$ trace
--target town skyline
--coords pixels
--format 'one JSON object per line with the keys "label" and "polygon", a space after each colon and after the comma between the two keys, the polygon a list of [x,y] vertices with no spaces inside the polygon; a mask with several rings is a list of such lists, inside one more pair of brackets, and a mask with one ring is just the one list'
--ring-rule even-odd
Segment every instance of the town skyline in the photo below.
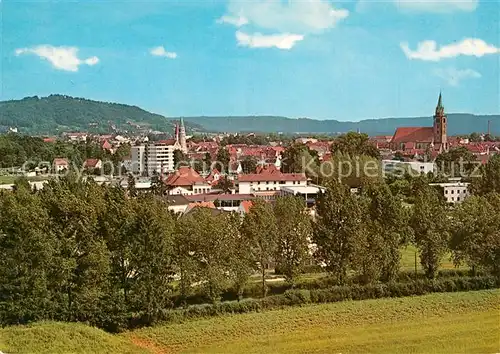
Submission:
{"label": "town skyline", "polygon": [[[125,2],[119,7],[111,2],[35,3],[7,1],[0,3],[2,14],[2,85],[1,100],[19,99],[29,96],[45,96],[55,93],[104,101],[134,105],[165,116],[222,116],[273,115],[291,117],[308,117],[320,120],[358,121],[369,118],[430,116],[438,93],[442,90],[449,113],[499,114],[498,59],[498,3],[483,1],[440,1],[384,3],[311,1],[307,3],[271,1],[268,5],[260,1],[250,4],[235,2],[200,3],[160,2],[143,4]],[[28,15],[30,21],[22,21]]]}

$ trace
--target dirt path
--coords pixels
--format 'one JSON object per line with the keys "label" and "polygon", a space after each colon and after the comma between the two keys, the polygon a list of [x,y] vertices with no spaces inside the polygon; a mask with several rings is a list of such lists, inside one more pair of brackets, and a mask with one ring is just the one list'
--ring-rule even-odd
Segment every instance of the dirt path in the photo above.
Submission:
{"label": "dirt path", "polygon": [[130,336],[129,338],[133,344],[141,348],[145,349],[154,354],[170,354],[170,352],[164,348],[159,347],[152,342],[146,339],[139,338],[134,336]]}

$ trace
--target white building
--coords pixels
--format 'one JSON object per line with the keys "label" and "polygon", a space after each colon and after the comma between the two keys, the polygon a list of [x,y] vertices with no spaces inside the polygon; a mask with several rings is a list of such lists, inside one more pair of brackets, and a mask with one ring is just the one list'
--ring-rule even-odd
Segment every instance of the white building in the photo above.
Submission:
{"label": "white building", "polygon": [[324,193],[326,190],[326,188],[319,186],[310,184],[312,185],[305,185],[285,186],[281,188],[281,195],[283,196],[290,195],[299,196],[303,198],[306,202],[309,207],[314,205],[319,193]]}
{"label": "white building", "polygon": [[442,187],[443,193],[445,198],[448,203],[460,203],[467,198],[470,194],[468,187],[470,183],[456,182],[452,182],[448,183],[436,183],[430,185]]}
{"label": "white building", "polygon": [[238,176],[238,194],[250,194],[254,193],[258,195],[261,192],[279,191],[285,187],[307,186],[307,179],[305,174],[295,173],[281,173],[269,173],[243,174]]}
{"label": "white building", "polygon": [[171,139],[173,140],[167,140],[136,146],[132,146],[131,151],[132,158],[131,165],[132,172],[140,174],[147,172],[148,175],[152,175],[155,172],[160,173],[171,172],[175,170],[174,161],[174,150],[181,150],[181,147],[178,141]]}
{"label": "white building", "polygon": [[390,160],[382,160],[382,166],[384,173],[391,173],[389,174],[395,173],[397,174],[400,173],[402,174],[410,169],[420,174],[427,174],[430,172],[435,172],[435,164],[432,162],[408,161]]}

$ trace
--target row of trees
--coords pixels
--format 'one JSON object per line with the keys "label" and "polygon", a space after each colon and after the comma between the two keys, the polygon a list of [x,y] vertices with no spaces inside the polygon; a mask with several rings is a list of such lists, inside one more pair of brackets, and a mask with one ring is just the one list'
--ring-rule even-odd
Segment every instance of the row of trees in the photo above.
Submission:
{"label": "row of trees", "polygon": [[34,168],[41,162],[47,162],[51,163],[54,159],[59,157],[68,158],[73,165],[81,167],[86,159],[94,158],[113,162],[118,168],[124,157],[130,154],[130,145],[123,145],[113,154],[102,148],[98,142],[90,141],[86,142],[74,143],[65,142],[59,140],[53,143],[44,142],[42,138],[11,134],[0,135],[0,168],[20,167],[27,162],[29,162],[28,168]]}
{"label": "row of trees", "polygon": [[107,328],[122,323],[127,316],[140,313],[152,321],[164,310],[172,306],[172,296],[188,297],[193,291],[201,291],[210,303],[218,301],[223,290],[232,286],[241,295],[252,274],[261,274],[262,295],[266,295],[266,271],[273,262],[289,283],[293,284],[308,262],[322,265],[337,284],[345,284],[354,276],[364,283],[394,281],[400,268],[400,247],[411,241],[417,245],[424,270],[429,279],[435,276],[444,253],[451,252],[457,264],[465,263],[477,270],[487,271],[500,276],[500,213],[500,197],[498,193],[474,196],[455,209],[450,209],[442,200],[440,192],[429,186],[424,179],[417,179],[413,184],[416,196],[414,206],[406,206],[386,183],[368,181],[362,186],[360,194],[352,194],[348,187],[334,180],[327,183],[327,191],[318,198],[314,218],[307,213],[302,199],[293,197],[280,198],[273,204],[257,200],[242,220],[239,215],[206,208],[196,208],[181,218],[169,212],[163,199],[153,194],[134,196],[133,185],[129,191],[116,187],[99,186],[92,182],[78,183],[70,175],[57,181],[51,181],[43,190],[34,192],[20,184],[14,192],[0,193],[0,317],[4,323],[15,323],[44,319],[87,321]]}

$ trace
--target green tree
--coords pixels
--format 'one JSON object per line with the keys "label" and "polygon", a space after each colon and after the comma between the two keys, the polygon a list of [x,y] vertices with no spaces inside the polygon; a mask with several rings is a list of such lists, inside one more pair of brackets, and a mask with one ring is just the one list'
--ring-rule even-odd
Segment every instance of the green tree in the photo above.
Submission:
{"label": "green tree", "polygon": [[329,272],[339,284],[346,283],[348,272],[352,267],[362,243],[364,230],[364,211],[358,197],[352,194],[347,186],[343,185],[336,181],[332,180],[326,184],[327,191],[319,196],[316,203],[316,218],[314,229],[313,239],[317,246],[317,255],[318,259],[326,264],[326,268]]}
{"label": "green tree", "polygon": [[282,157],[282,171],[286,173],[305,173],[309,176],[316,177],[318,174],[319,159],[316,151],[309,149],[306,145],[302,144],[292,144],[283,152]]}
{"label": "green tree", "polygon": [[71,174],[56,181],[52,181],[42,189],[42,197],[49,213],[50,226],[57,238],[59,245],[56,257],[58,265],[58,273],[53,275],[53,279],[59,279],[60,294],[65,294],[58,299],[64,304],[64,312],[69,320],[87,321],[95,324],[100,318],[104,299],[109,292],[110,256],[103,237],[97,232],[99,225],[99,216],[104,213],[105,205],[103,201],[103,188],[92,182],[81,183]]}
{"label": "green tree", "polygon": [[220,147],[218,151],[215,162],[218,164],[219,170],[223,173],[228,173],[229,169],[230,160],[230,156],[229,151],[225,148]]}
{"label": "green tree", "polygon": [[53,302],[53,290],[51,274],[57,267],[54,257],[57,242],[48,222],[48,217],[41,199],[22,188],[14,193],[0,193],[0,247],[1,251],[0,264],[0,321],[1,325],[23,323],[55,317],[57,312],[57,304]]}
{"label": "green tree", "polygon": [[245,156],[241,162],[241,166],[243,171],[243,173],[249,174],[251,173],[255,173],[257,166],[258,162],[256,158],[252,156]]}
{"label": "green tree", "polygon": [[182,165],[189,165],[187,155],[182,151],[178,149],[175,149],[173,155],[174,166],[176,169]]}
{"label": "green tree", "polygon": [[191,261],[195,263],[195,279],[200,285],[205,295],[214,303],[219,301],[222,290],[226,288],[229,282],[229,277],[232,243],[233,236],[230,232],[234,231],[231,225],[231,215],[224,213],[213,213],[213,209],[200,207],[196,208],[180,220],[181,225],[179,230],[183,233],[183,240],[189,248],[187,253],[191,256]]}
{"label": "green tree", "polygon": [[311,258],[309,252],[309,246],[311,241],[312,229],[311,218],[306,209],[305,199],[292,196],[277,198],[274,208],[274,212],[276,220],[277,230],[275,259],[287,282],[294,284],[297,276],[301,273],[306,262]]}
{"label": "green tree", "polygon": [[376,146],[370,143],[368,135],[363,133],[349,132],[346,134],[340,135],[333,143],[331,148],[332,152],[340,152],[344,154],[348,154],[350,156],[359,156],[364,155],[372,157],[376,159],[380,159],[380,153],[376,147]]}
{"label": "green tree", "polygon": [[269,266],[275,253],[277,242],[277,225],[272,206],[261,200],[254,200],[249,212],[245,214],[241,227],[241,234],[247,239],[251,245],[250,251],[261,275],[262,289],[262,295],[266,296],[267,292],[266,279],[266,270]]}
{"label": "green tree", "polygon": [[432,279],[436,276],[441,260],[448,248],[449,232],[448,228],[450,221],[445,202],[437,190],[430,186],[423,184],[417,189],[414,207],[410,222],[415,238],[415,242],[419,250],[421,263],[427,277]]}
{"label": "green tree", "polygon": [[165,194],[167,190],[167,187],[164,182],[161,175],[155,171],[154,170],[153,175],[151,178],[151,193],[154,195],[161,196]]}
{"label": "green tree", "polygon": [[135,178],[132,174],[128,174],[127,181],[127,190],[130,197],[136,197],[137,195],[136,183]]}
{"label": "green tree", "polygon": [[223,191],[223,193],[230,193],[232,188],[234,188],[234,185],[232,181],[226,176],[221,176],[217,182],[217,183],[215,186],[216,189],[219,189]]}
{"label": "green tree", "polygon": [[479,172],[480,176],[473,178],[472,183],[470,187],[472,193],[478,195],[486,195],[492,192],[500,193],[500,155],[498,154],[490,158],[487,164],[481,167]]}
{"label": "green tree", "polygon": [[203,157],[203,162],[205,167],[204,168],[205,170],[210,171],[212,166],[212,160],[211,156],[209,152],[206,152],[204,158]]}
{"label": "green tree", "polygon": [[367,235],[365,252],[366,268],[371,268],[372,281],[380,275],[383,281],[391,281],[395,279],[400,268],[401,246],[407,243],[411,235],[411,229],[408,227],[409,215],[408,209],[404,207],[401,200],[397,195],[393,195],[389,187],[384,183],[368,183],[363,186],[362,190],[363,196],[367,199],[366,210],[366,235]]}
{"label": "green tree", "polygon": [[31,186],[27,177],[23,176],[16,178],[16,180],[14,182],[14,188],[15,190],[24,189],[29,192],[32,190]]}
{"label": "green tree", "polygon": [[175,220],[163,202],[145,195],[132,200],[135,217],[133,226],[134,234],[130,241],[130,267],[133,271],[133,276],[130,287],[135,307],[144,313],[150,323],[158,319],[161,311],[167,306],[172,290],[172,284],[174,272],[174,242]]}
{"label": "green tree", "polygon": [[461,205],[456,208],[453,213],[453,221],[451,244],[454,260],[457,265],[465,263],[475,269],[482,269],[488,271],[500,277],[500,214],[491,210],[497,210],[500,206],[500,195],[493,193],[485,197],[479,196],[472,196],[464,201]]}
{"label": "green tree", "polygon": [[470,173],[475,165],[473,163],[476,158],[465,146],[461,146],[459,147],[453,148],[446,152],[442,153],[438,155],[435,162],[439,173],[443,175],[454,177],[464,177]]}

